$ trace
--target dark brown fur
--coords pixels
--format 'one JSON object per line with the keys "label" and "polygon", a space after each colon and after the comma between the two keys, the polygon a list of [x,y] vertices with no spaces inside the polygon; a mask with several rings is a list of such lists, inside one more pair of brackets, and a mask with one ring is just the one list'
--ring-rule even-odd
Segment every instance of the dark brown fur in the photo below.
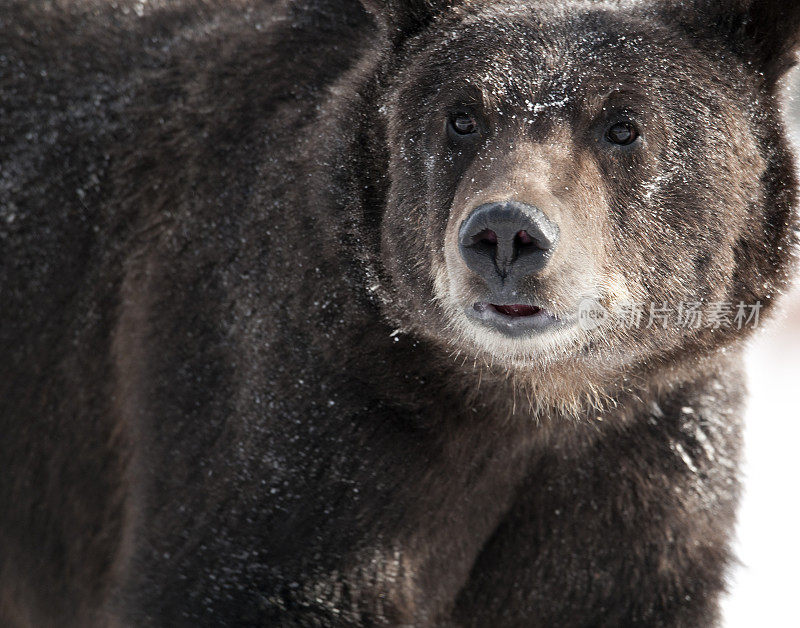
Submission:
{"label": "dark brown fur", "polygon": [[[459,320],[458,307],[480,296],[483,284],[459,265],[452,234],[475,205],[510,195],[545,206],[564,232],[552,264],[524,290],[565,317],[587,287],[609,308],[626,293],[646,301],[762,301],[765,315],[787,282],[794,239],[795,178],[776,98],[800,38],[800,8],[785,2],[558,2],[442,4],[424,1],[204,2],[15,2],[0,0],[0,624],[9,626],[490,625],[527,626],[707,626],[717,622],[735,512],[743,387],[739,350],[747,329],[610,329],[550,345],[497,346]],[[646,145],[624,154],[601,148],[591,133],[610,105],[605,95],[621,86],[626,106],[639,106]],[[488,120],[484,145],[450,153],[441,137],[447,107],[467,98]],[[551,103],[528,120],[529,103]]]}

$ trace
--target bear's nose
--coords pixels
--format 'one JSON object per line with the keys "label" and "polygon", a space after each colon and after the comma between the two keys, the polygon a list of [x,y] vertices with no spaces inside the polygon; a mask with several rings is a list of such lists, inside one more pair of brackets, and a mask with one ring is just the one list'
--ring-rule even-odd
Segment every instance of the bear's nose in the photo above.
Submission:
{"label": "bear's nose", "polygon": [[492,285],[498,284],[502,286],[541,271],[551,257],[558,239],[559,230],[556,224],[549,220],[539,208],[516,201],[486,203],[476,208],[461,225],[459,232],[459,244],[460,252],[468,267]]}

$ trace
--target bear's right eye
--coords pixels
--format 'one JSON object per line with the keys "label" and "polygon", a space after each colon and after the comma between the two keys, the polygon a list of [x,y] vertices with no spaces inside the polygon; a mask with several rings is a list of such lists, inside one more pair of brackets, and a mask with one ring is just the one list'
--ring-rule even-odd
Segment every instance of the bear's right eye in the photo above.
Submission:
{"label": "bear's right eye", "polygon": [[621,122],[613,125],[607,130],[606,137],[611,143],[622,146],[626,146],[632,144],[639,136],[639,131],[633,123],[629,122]]}
{"label": "bear's right eye", "polygon": [[476,118],[471,114],[464,112],[460,112],[450,116],[450,128],[456,135],[465,136],[477,133],[478,129],[478,124]]}

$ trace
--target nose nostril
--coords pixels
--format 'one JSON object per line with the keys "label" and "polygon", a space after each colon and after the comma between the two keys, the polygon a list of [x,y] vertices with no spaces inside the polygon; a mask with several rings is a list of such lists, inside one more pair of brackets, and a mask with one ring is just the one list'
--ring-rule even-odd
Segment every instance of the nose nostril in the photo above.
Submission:
{"label": "nose nostril", "polygon": [[498,242],[498,238],[496,232],[490,229],[485,229],[474,236],[474,242],[478,244],[483,244],[487,245],[496,246]]}
{"label": "nose nostril", "polygon": [[515,239],[518,246],[530,246],[535,244],[536,242],[525,230],[521,230],[516,234]]}

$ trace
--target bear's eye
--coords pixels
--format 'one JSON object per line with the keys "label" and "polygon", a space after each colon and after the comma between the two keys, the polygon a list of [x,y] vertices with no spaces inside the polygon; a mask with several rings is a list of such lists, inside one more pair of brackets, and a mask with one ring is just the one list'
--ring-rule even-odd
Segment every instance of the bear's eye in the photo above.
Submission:
{"label": "bear's eye", "polygon": [[464,112],[459,112],[451,116],[449,126],[455,134],[463,136],[473,134],[478,131],[478,124],[476,118],[471,114]]}
{"label": "bear's eye", "polygon": [[625,146],[632,144],[639,136],[638,130],[634,124],[630,122],[620,122],[611,126],[608,130],[606,134],[608,141],[614,144]]}

